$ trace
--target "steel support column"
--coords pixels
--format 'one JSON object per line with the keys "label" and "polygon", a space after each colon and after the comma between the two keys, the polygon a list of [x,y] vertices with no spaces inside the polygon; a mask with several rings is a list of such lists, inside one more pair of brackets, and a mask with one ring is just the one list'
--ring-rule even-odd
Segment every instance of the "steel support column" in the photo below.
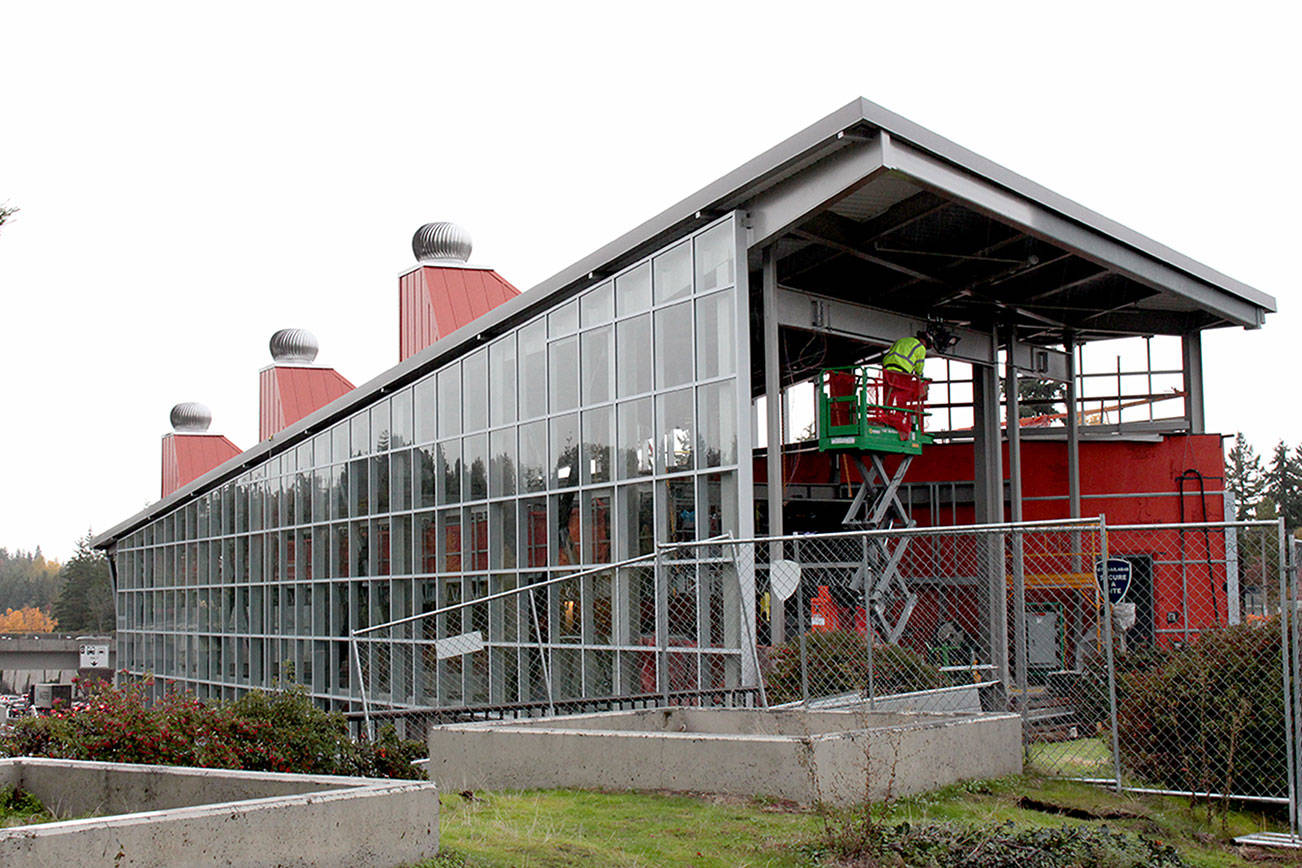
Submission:
{"label": "steel support column", "polygon": [[[1023,520],[1020,440],[1020,400],[1016,362],[1017,340],[1015,327],[1009,325],[1006,334],[1005,396],[1006,400],[1005,421],[1008,442],[1010,521],[1018,524]],[[1024,539],[1020,531],[1012,534],[1012,563],[1013,579],[1012,598],[1014,614],[1014,645],[1018,710],[1025,714],[1027,693],[1027,646],[1025,596]]]}
{"label": "steel support column", "polygon": [[[767,446],[766,450],[768,534],[775,537],[783,535],[783,514],[784,482],[782,468],[782,402],[779,351],[779,327],[777,315],[777,289],[776,250],[773,244],[762,250],[762,301],[764,321],[763,332],[765,371],[766,418]],[[770,596],[771,644],[776,645],[785,641],[784,607]],[[770,543],[770,563],[782,557],[781,543]]]}
{"label": "steel support column", "polygon": [[[992,365],[973,365],[974,449],[975,519],[980,524],[1000,523],[1005,520],[1000,416],[999,411],[999,381],[997,369]],[[1009,678],[1006,591],[1002,545],[998,545],[992,536],[981,540],[980,565],[984,588],[984,608],[986,615],[985,647],[989,662],[996,667],[996,677],[1006,685]],[[997,358],[997,336],[993,333],[989,336],[992,358]]]}
{"label": "steel support column", "polygon": [[1201,333],[1196,331],[1186,332],[1182,337],[1183,386],[1185,394],[1186,417],[1189,427],[1189,434],[1205,434],[1203,374],[1201,347]]}

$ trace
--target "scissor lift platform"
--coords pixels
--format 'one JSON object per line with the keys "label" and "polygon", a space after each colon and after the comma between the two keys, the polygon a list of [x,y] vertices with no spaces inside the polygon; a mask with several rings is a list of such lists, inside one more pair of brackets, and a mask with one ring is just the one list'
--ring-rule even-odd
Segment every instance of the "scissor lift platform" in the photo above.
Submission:
{"label": "scissor lift platform", "polygon": [[[915,526],[899,497],[899,489],[913,460],[932,439],[924,433],[926,381],[907,374],[870,367],[828,369],[821,373],[818,388],[818,426],[820,451],[851,451],[849,464],[860,474],[860,485],[842,523],[849,528],[880,530]],[[865,601],[873,621],[888,642],[898,642],[918,599],[901,576],[900,567],[911,539],[906,535],[897,537],[865,536],[863,558],[851,580],[851,587],[865,590]],[[888,473],[882,455],[895,454],[903,456],[893,473]]]}

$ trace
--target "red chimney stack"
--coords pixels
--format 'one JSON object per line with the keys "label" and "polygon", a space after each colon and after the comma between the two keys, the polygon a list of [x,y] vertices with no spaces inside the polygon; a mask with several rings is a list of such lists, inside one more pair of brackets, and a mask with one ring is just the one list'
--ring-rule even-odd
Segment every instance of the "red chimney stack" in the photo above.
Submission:
{"label": "red chimney stack", "polygon": [[271,336],[270,347],[274,364],[259,372],[259,441],[265,440],[353,389],[353,384],[333,369],[313,365],[319,346],[314,335],[303,329],[282,329]]}
{"label": "red chimney stack", "polygon": [[165,498],[180,488],[240,453],[240,449],[223,435],[205,433],[211,422],[211,413],[205,405],[188,401],[172,407],[170,420],[174,430],[162,437],[161,497]]}
{"label": "red chimney stack", "polygon": [[472,248],[468,234],[454,223],[426,223],[413,236],[412,247],[418,263],[418,267],[400,277],[400,362],[518,295],[520,291],[492,269],[466,264]]}

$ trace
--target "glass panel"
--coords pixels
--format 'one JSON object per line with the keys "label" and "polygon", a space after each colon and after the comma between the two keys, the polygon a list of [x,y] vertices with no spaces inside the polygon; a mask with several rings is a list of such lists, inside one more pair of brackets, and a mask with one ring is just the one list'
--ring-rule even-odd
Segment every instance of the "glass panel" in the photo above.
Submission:
{"label": "glass panel", "polygon": [[698,388],[698,447],[700,467],[710,467],[737,463],[736,396],[736,380],[726,380]]}
{"label": "glass panel", "polygon": [[542,491],[546,489],[548,475],[547,470],[547,426],[545,421],[539,421],[520,426],[519,475],[519,487],[522,492]]}
{"label": "glass panel", "polygon": [[579,455],[578,414],[571,414],[551,419],[550,456],[550,480],[552,489],[576,486],[579,482],[578,463]]}
{"label": "glass panel", "polygon": [[492,504],[490,510],[491,526],[492,530],[490,556],[490,567],[495,568],[513,569],[517,564],[516,504],[513,500]]}
{"label": "glass panel", "polygon": [[461,514],[459,509],[440,510],[438,520],[439,534],[439,564],[441,572],[459,572],[462,568]]}
{"label": "glass panel", "polygon": [[581,297],[581,325],[585,327],[609,322],[613,316],[613,285],[611,281],[607,281]]}
{"label": "glass panel", "polygon": [[696,539],[696,516],[694,482],[693,477],[683,477],[663,482],[666,495],[664,499],[665,514],[661,517],[666,542],[684,542]]}
{"label": "glass panel", "polygon": [[644,263],[617,277],[615,283],[616,312],[620,317],[647,310],[651,303],[651,279],[650,264]]}
{"label": "glass panel", "polygon": [[367,463],[365,459],[361,459],[350,462],[347,466],[348,488],[350,499],[350,516],[363,516],[369,513],[369,493]]}
{"label": "glass panel", "polygon": [[612,477],[613,433],[614,407],[603,407],[593,410],[587,410],[582,413],[583,471],[583,482],[588,483],[597,483],[610,482]]}
{"label": "glass panel", "polygon": [[660,472],[674,472],[691,469],[693,465],[694,428],[693,419],[693,394],[691,389],[684,389],[657,397],[657,426],[661,437],[660,448],[657,455]]}
{"label": "glass panel", "polygon": [[487,458],[488,434],[479,434],[463,438],[463,459],[465,474],[463,491],[467,500],[477,500],[487,498]]}
{"label": "glass panel", "polygon": [[661,304],[690,295],[692,290],[692,258],[690,241],[685,241],[668,251],[655,257],[653,261],[654,269],[653,281],[655,302]]}
{"label": "glass panel", "polygon": [[487,505],[477,505],[464,509],[464,541],[465,559],[464,568],[468,570],[483,570],[488,568],[489,558],[489,550],[488,509]]}
{"label": "glass panel", "polygon": [[571,491],[552,497],[552,538],[554,545],[552,562],[558,566],[578,565],[580,558],[579,552],[581,516],[577,491]]}
{"label": "glass panel", "polygon": [[[388,519],[372,520],[371,529],[371,575],[380,576],[390,576],[392,566],[390,545],[391,541],[390,523]],[[387,616],[387,612],[380,612],[378,618],[383,619]]]}
{"label": "glass panel", "polygon": [[621,487],[619,491],[619,515],[621,560],[632,558],[651,553],[654,549],[654,496],[653,487],[650,482]]}
{"label": "glass panel", "polygon": [[460,364],[454,363],[438,373],[438,428],[440,437],[461,434],[461,410],[462,400],[460,370]]}
{"label": "glass panel", "polygon": [[726,291],[696,300],[696,329],[697,375],[699,379],[709,379],[734,373],[736,344],[735,331],[736,325],[732,291]]}
{"label": "glass panel", "polygon": [[417,448],[414,452],[417,461],[416,476],[417,480],[416,493],[416,507],[430,507],[436,505],[437,477],[436,469],[437,465],[436,448],[433,444]]}
{"label": "glass panel", "polygon": [[585,491],[583,495],[583,538],[584,554],[583,559],[585,563],[609,563],[611,559],[611,514],[613,495],[610,488],[592,491]]}
{"label": "glass panel", "polygon": [[487,427],[487,350],[481,349],[467,356],[463,362],[462,385],[464,428],[467,432],[481,430]]}
{"label": "glass panel", "polygon": [[734,226],[732,220],[727,220],[695,237],[695,257],[696,291],[700,293],[724,286],[732,285],[734,281],[734,261],[735,253]]}
{"label": "glass panel", "polygon": [[442,441],[438,445],[438,501],[440,505],[459,502],[461,498],[461,483],[462,469],[460,451],[460,440]]}
{"label": "glass panel", "polygon": [[344,460],[348,458],[350,454],[349,443],[349,428],[347,422],[341,422],[335,426],[331,431],[332,445],[334,460]]}
{"label": "glass panel", "polygon": [[347,465],[341,464],[336,464],[327,469],[330,475],[329,485],[331,493],[330,518],[335,519],[348,517],[349,502],[348,497],[348,478]]}
{"label": "glass panel", "polygon": [[578,345],[576,337],[568,337],[552,343],[549,348],[549,356],[550,408],[553,413],[574,409],[578,403]]}
{"label": "glass panel", "polygon": [[618,411],[617,461],[620,479],[652,474],[654,470],[654,446],[652,426],[652,402],[649,397],[640,400],[619,404]]}
{"label": "glass panel", "polygon": [[411,495],[412,471],[411,465],[412,450],[404,450],[393,453],[391,457],[392,463],[389,483],[390,487],[391,507],[393,511],[402,511],[412,507]]}
{"label": "glass panel", "polygon": [[370,413],[371,445],[373,451],[384,451],[391,448],[390,413],[390,400],[384,400],[371,408]]}
{"label": "glass panel", "polygon": [[546,500],[541,497],[519,501],[519,510],[520,562],[523,567],[537,567],[546,566],[548,558],[547,535],[547,513]]}
{"label": "glass panel", "polygon": [[[390,545],[391,570],[394,575],[402,575],[410,573],[412,564],[411,525],[411,520],[409,516],[401,516],[392,518]],[[395,617],[401,617],[409,613],[405,612],[401,614],[395,613]]]}
{"label": "glass panel", "polygon": [[715,538],[727,534],[736,535],[738,522],[736,473],[732,472],[703,475],[698,478],[698,508],[700,516],[698,523],[698,534],[701,539]]}
{"label": "glass panel", "polygon": [[515,333],[492,344],[489,349],[489,405],[490,423],[493,427],[516,421],[517,402],[516,387],[517,381]]}
{"label": "glass panel", "polygon": [[432,441],[437,437],[437,395],[436,378],[432,375],[417,383],[413,387],[416,443],[426,443]]}
{"label": "glass panel", "polygon": [[612,329],[607,327],[583,333],[581,339],[582,400],[586,406],[611,400],[614,396],[614,377]]}
{"label": "glass panel", "polygon": [[325,432],[314,437],[312,442],[313,450],[313,464],[317,467],[321,467],[329,464],[331,460],[330,437],[330,432]]}
{"label": "glass panel", "polygon": [[616,363],[618,396],[626,397],[651,391],[653,370],[651,362],[650,315],[643,315],[633,319],[619,322],[616,327]]}
{"label": "glass panel", "polygon": [[578,301],[572,301],[555,310],[548,315],[548,327],[549,337],[556,338],[574,333],[578,326]]}
{"label": "glass panel", "polygon": [[491,432],[490,438],[489,483],[489,496],[494,497],[514,494],[516,490],[516,429],[512,427]]}
{"label": "glass panel", "polygon": [[520,419],[528,419],[546,414],[546,355],[545,322],[540,320],[518,331],[519,355]]}
{"label": "glass panel", "polygon": [[437,526],[434,512],[426,512],[415,515],[414,561],[416,572],[428,574],[437,572]]}
{"label": "glass panel", "polygon": [[655,332],[656,336],[655,363],[657,388],[668,388],[688,382],[693,378],[693,348],[691,303],[685,303],[655,312]]}
{"label": "glass panel", "polygon": [[370,511],[375,514],[386,513],[390,511],[389,501],[390,489],[389,471],[390,457],[387,453],[370,458]]}
{"label": "glass panel", "polygon": [[352,450],[350,454],[354,457],[362,456],[368,453],[370,445],[369,431],[370,427],[368,414],[364,411],[352,417],[350,424]]}
{"label": "glass panel", "polygon": [[392,429],[391,442],[394,449],[412,445],[414,432],[413,423],[413,395],[411,389],[405,389],[392,397]]}
{"label": "glass panel", "polygon": [[330,572],[333,577],[349,577],[349,542],[347,525],[341,523],[333,526],[332,556],[330,566]]}

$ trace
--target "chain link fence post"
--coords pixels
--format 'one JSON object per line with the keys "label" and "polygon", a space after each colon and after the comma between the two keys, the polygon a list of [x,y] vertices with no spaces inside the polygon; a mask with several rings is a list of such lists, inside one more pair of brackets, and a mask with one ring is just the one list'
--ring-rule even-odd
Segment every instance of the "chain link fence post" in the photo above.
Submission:
{"label": "chain link fence post", "polygon": [[1120,793],[1122,786],[1122,768],[1120,751],[1116,681],[1116,671],[1113,636],[1113,609],[1108,588],[1109,539],[1105,514],[1099,514],[1099,566],[1096,570],[1096,582],[1101,574],[1101,600],[1103,607],[1103,628],[1106,659],[1112,761],[1114,771],[1115,791]]}

